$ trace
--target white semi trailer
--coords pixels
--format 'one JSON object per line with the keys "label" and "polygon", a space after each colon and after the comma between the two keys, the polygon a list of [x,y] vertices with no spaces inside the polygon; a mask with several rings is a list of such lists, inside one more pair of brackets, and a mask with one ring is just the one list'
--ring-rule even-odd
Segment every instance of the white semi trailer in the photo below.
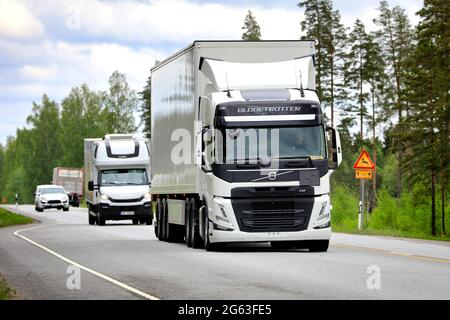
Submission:
{"label": "white semi trailer", "polygon": [[151,69],[152,83],[152,138],[151,142],[152,198],[157,203],[155,233],[161,241],[184,241],[191,247],[204,247],[208,250],[217,249],[221,244],[233,242],[270,242],[274,248],[307,248],[311,251],[327,251],[331,234],[330,213],[330,176],[342,160],[339,135],[335,128],[325,127],[324,118],[315,88],[314,41],[196,41],[191,45],[159,63]]}
{"label": "white semi trailer", "polygon": [[109,134],[102,138],[84,139],[85,179],[85,196],[88,207],[88,218],[89,224],[104,225],[106,220],[132,220],[133,224],[144,223],[151,225],[153,218],[150,193],[150,151],[147,139],[137,138],[132,135],[124,134]]}

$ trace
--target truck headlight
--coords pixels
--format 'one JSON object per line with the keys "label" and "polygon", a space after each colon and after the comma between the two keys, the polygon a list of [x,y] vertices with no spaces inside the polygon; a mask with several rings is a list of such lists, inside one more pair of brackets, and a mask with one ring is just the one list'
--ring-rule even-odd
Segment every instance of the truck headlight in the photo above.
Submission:
{"label": "truck headlight", "polygon": [[325,202],[323,203],[318,216],[316,220],[316,223],[321,222],[321,221],[329,219],[330,215],[330,211],[325,209],[327,209],[327,202]]}
{"label": "truck headlight", "polygon": [[219,204],[219,211],[220,212],[216,213],[215,218],[219,221],[224,222],[230,224],[232,224],[231,223],[228,217],[224,207],[222,204]]}
{"label": "truck headlight", "polygon": [[108,200],[108,196],[105,194],[101,194],[100,197],[101,200]]}

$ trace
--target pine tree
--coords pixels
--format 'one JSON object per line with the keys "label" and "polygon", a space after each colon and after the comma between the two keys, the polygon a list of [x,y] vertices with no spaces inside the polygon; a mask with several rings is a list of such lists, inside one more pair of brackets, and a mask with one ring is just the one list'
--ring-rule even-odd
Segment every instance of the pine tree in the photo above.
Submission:
{"label": "pine tree", "polygon": [[[383,55],[383,59],[386,63],[388,67],[388,71],[392,76],[394,83],[391,84],[395,93],[394,103],[391,107],[392,112],[396,111],[398,118],[397,132],[403,131],[403,123],[405,104],[402,98],[402,93],[404,89],[404,85],[403,80],[405,72],[404,66],[411,48],[412,40],[412,30],[407,15],[401,7],[397,6],[391,9],[387,1],[384,0],[380,2],[379,15],[374,21],[379,27],[379,30],[376,32],[377,40],[381,45]],[[403,169],[399,166],[397,178],[397,194],[400,195],[402,191],[402,181]],[[400,143],[402,141],[397,141],[396,145],[398,162],[402,164],[402,153],[404,152],[405,146]],[[397,136],[396,140],[401,140]]]}
{"label": "pine tree", "polygon": [[328,58],[325,47],[326,37],[329,31],[324,20],[326,16],[331,17],[331,8],[328,0],[306,0],[298,2],[298,7],[305,9],[304,14],[305,18],[301,23],[302,39],[316,40],[316,77],[317,91],[320,102],[323,100],[324,96],[323,92],[324,90],[322,81],[327,74]]}
{"label": "pine tree", "polygon": [[331,126],[335,126],[335,108],[348,98],[346,96],[346,91],[343,85],[344,69],[343,58],[345,54],[346,46],[346,29],[341,22],[341,17],[339,11],[333,9],[331,0],[306,0],[297,4],[301,8],[305,8],[305,20],[301,21],[301,26],[303,34],[302,39],[312,39],[316,40],[316,72],[317,90],[319,98],[324,107],[330,107],[331,121]]}
{"label": "pine tree", "polygon": [[246,31],[242,34],[242,40],[253,40],[253,41],[257,40],[261,40],[260,26],[259,25],[256,20],[256,19],[253,15],[252,11],[248,10],[248,12],[246,16],[244,21],[244,25],[241,29]]}

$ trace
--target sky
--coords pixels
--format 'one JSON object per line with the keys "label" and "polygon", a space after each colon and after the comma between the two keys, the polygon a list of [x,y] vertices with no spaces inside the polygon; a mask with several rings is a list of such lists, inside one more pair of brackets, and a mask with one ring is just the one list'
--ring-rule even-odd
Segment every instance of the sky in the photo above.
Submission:
{"label": "sky", "polygon": [[[0,0],[0,144],[5,144],[8,135],[15,135],[16,129],[26,126],[26,118],[30,114],[33,101],[39,103],[44,93],[59,103],[69,92],[72,87],[87,83],[92,90],[107,90],[109,76],[116,70],[126,75],[131,88],[139,92],[143,87],[155,60],[161,60],[196,40],[215,39],[241,39],[244,18],[248,9],[252,10],[261,28],[262,38],[266,40],[285,39],[298,39],[301,34],[300,23],[304,17],[303,10],[295,6],[299,1],[289,0],[221,0],[57,0]],[[358,17],[371,31],[376,28],[372,22],[379,0],[333,0],[334,8],[341,12],[343,23],[349,28]],[[419,20],[415,14],[422,5],[422,0],[388,0],[391,6],[400,5],[405,9],[412,23],[416,25]]]}

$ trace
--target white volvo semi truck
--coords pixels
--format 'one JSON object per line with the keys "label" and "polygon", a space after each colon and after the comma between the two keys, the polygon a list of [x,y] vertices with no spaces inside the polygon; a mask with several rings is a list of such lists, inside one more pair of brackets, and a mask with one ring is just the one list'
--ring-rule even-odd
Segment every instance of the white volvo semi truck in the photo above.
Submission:
{"label": "white volvo semi truck", "polygon": [[84,139],[85,174],[84,181],[86,191],[85,196],[88,207],[88,218],[89,224],[104,225],[106,220],[132,220],[133,224],[144,223],[151,225],[153,220],[150,192],[150,153],[148,140],[134,137],[133,135],[121,134],[110,134],[101,139]]}
{"label": "white volvo semi truck", "polygon": [[306,248],[312,251],[327,251],[331,234],[330,215],[330,176],[342,160],[339,135],[335,128],[325,127],[324,116],[315,88],[314,41],[196,41],[191,45],[159,63],[151,69],[152,85],[152,138],[151,142],[152,198],[157,203],[155,232],[160,241],[185,241],[188,246],[213,250],[225,243],[238,242],[270,242],[274,248]]}

